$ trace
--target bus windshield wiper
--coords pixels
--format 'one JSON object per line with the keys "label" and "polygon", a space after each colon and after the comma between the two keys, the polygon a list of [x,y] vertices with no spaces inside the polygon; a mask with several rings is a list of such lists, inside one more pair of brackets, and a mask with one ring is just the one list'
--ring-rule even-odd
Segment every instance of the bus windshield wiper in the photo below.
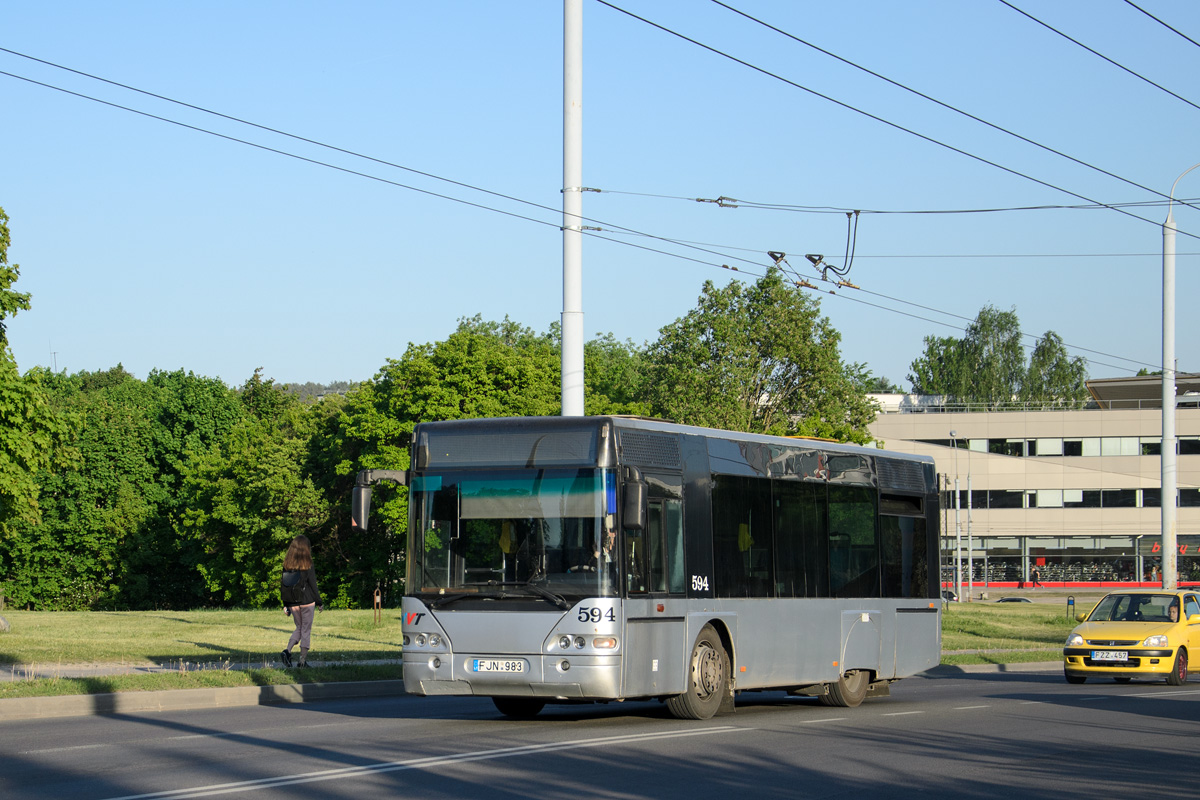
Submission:
{"label": "bus windshield wiper", "polygon": [[443,595],[427,603],[428,608],[435,609],[465,599],[471,598],[494,599],[502,599],[506,596],[504,592],[484,592],[474,591]]}
{"label": "bus windshield wiper", "polygon": [[571,606],[564,597],[532,582],[532,578],[524,584],[525,588],[552,602],[562,610],[569,610]]}
{"label": "bus windshield wiper", "polygon": [[507,581],[503,582],[492,580],[479,584],[490,586],[517,586],[522,587],[531,591],[535,594],[553,603],[562,610],[569,610],[572,606],[564,597],[532,582],[532,578],[528,581],[524,582],[518,581]]}

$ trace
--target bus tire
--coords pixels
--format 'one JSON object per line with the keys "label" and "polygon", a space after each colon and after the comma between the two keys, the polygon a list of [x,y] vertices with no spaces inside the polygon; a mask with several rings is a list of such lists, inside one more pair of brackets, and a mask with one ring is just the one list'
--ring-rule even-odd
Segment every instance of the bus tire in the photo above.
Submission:
{"label": "bus tire", "polygon": [[1187,681],[1188,671],[1188,657],[1186,649],[1180,646],[1173,664],[1171,672],[1167,677],[1167,682],[1169,685],[1178,686],[1184,685]]}
{"label": "bus tire", "polygon": [[837,682],[828,685],[828,692],[820,698],[825,705],[841,707],[856,707],[860,705],[866,696],[870,681],[870,675],[868,671],[862,670],[852,670],[841,676]]}
{"label": "bus tire", "polygon": [[714,716],[729,690],[730,659],[715,629],[707,623],[697,636],[689,663],[687,690],[682,694],[667,698],[666,704],[671,714],[677,718],[699,720],[708,719]]}
{"label": "bus tire", "polygon": [[496,707],[504,716],[515,719],[531,719],[539,714],[546,704],[544,700],[520,697],[492,697],[493,702]]}

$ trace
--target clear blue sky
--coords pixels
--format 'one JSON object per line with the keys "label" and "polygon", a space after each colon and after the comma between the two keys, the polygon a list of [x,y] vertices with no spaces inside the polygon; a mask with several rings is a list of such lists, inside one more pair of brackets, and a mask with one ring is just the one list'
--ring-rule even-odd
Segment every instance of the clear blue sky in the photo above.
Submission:
{"label": "clear blue sky", "polygon": [[[462,317],[511,318],[542,332],[561,314],[561,215],[243,125],[0,51],[0,70],[372,177],[364,177],[241,144],[0,75],[0,203],[11,216],[12,249],[34,307],[8,323],[13,350],[22,370],[41,364],[72,372],[123,365],[135,375],[181,368],[239,385],[258,367],[280,382],[366,380],[409,345],[444,339]],[[803,254],[820,252],[837,267],[845,263],[846,215],[717,206],[679,198],[733,198],[754,203],[878,211],[937,211],[1087,204],[1080,199],[934,145],[589,0],[584,1],[584,185],[584,213],[607,232],[584,242],[584,330],[643,343],[694,306],[703,282],[739,279],[719,263],[761,274],[771,249],[824,290]],[[553,209],[562,207],[562,10],[559,2],[66,2],[7,4],[0,47],[309,139]],[[925,335],[958,335],[984,304],[1016,309],[1026,334],[1054,330],[1090,360],[1092,377],[1120,376],[1161,363],[1161,206],[1130,208],[1148,223],[1106,209],[860,215],[851,289],[819,294],[824,312],[843,335],[842,356],[902,385]],[[1200,110],[1120,70],[995,0],[868,0],[840,3],[729,0],[730,4],[788,33],[1014,132],[1162,193],[1200,157]],[[614,0],[614,4],[794,83],[985,159],[1103,203],[1153,202],[1158,197],[955,115],[705,0]],[[1121,0],[1012,0],[1015,6],[1199,105],[1200,48]],[[1179,235],[1177,355],[1182,371],[1200,371],[1198,239]],[[1190,0],[1137,0],[1137,5],[1200,42],[1200,5]],[[1200,211],[1176,207],[1179,229],[1200,235]],[[537,220],[533,222],[381,182],[390,181]],[[1199,169],[1179,183],[1178,197],[1200,198]],[[703,243],[707,252],[620,232],[621,228],[672,240]]]}

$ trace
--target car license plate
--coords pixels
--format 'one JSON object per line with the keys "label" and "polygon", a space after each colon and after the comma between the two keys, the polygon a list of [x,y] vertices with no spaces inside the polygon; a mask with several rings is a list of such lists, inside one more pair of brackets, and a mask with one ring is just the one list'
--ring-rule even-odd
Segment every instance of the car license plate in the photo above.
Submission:
{"label": "car license plate", "polygon": [[1128,658],[1128,651],[1094,650],[1091,657],[1093,661],[1126,661]]}
{"label": "car license plate", "polygon": [[525,661],[520,659],[472,659],[471,671],[476,672],[491,672],[514,673],[521,673],[525,672]]}

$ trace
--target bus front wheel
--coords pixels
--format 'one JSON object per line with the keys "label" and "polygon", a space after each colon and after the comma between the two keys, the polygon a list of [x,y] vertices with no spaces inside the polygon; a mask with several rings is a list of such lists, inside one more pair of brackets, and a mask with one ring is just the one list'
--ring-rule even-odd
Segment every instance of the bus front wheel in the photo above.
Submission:
{"label": "bus front wheel", "polygon": [[666,702],[668,709],[675,718],[699,720],[713,718],[729,689],[730,659],[715,629],[710,625],[704,625],[695,642],[689,663],[688,684],[685,693],[668,698]]}
{"label": "bus front wheel", "polygon": [[841,707],[858,707],[865,698],[870,681],[870,675],[868,671],[862,670],[848,671],[839,678],[837,682],[829,684],[828,693],[822,696],[821,700],[825,705]]}

